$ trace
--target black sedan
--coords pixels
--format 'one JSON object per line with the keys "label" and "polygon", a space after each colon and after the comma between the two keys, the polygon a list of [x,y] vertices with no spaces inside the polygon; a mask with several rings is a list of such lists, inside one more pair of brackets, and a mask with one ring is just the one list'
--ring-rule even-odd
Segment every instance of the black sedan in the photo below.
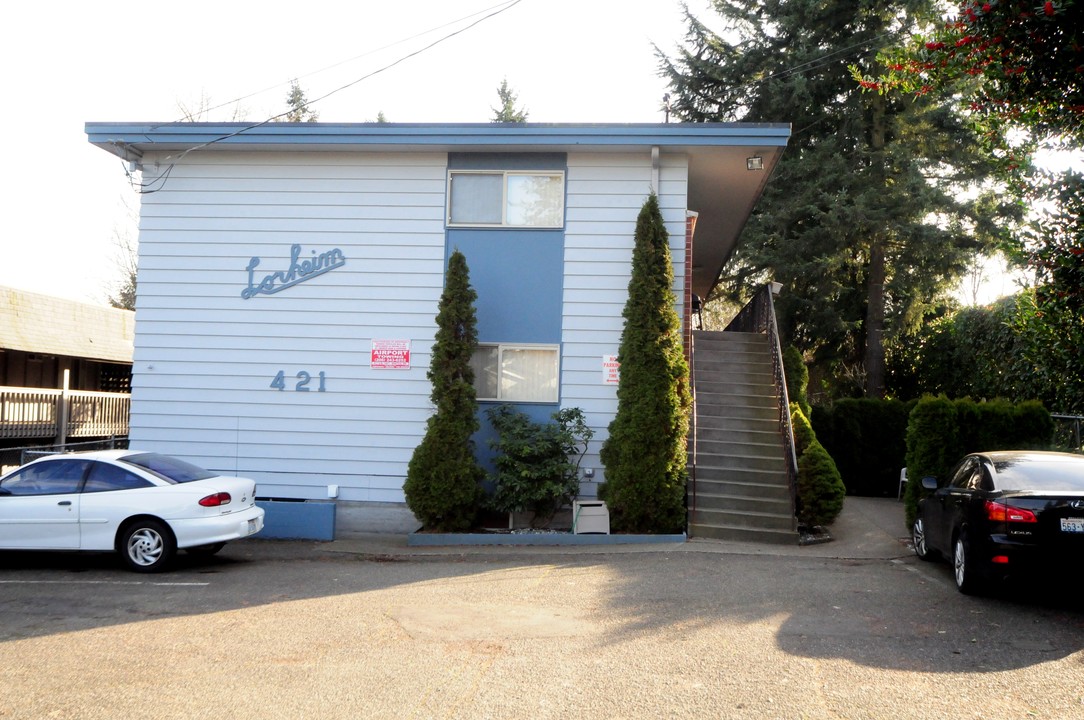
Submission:
{"label": "black sedan", "polygon": [[915,553],[924,560],[951,556],[957,588],[965,594],[979,594],[992,583],[1025,570],[1053,568],[1075,575],[1084,561],[1084,456],[1064,453],[1028,451],[1005,451],[970,454],[961,460],[943,483],[932,477],[923,478],[922,486],[934,493],[920,501],[912,532]]}

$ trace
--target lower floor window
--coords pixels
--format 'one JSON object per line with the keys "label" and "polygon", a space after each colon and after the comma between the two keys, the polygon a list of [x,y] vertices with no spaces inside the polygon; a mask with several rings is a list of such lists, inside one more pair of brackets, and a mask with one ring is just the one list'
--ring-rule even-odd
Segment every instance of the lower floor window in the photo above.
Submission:
{"label": "lower floor window", "polygon": [[479,344],[472,359],[478,400],[496,400],[510,402],[558,402],[559,353],[557,346],[494,344]]}

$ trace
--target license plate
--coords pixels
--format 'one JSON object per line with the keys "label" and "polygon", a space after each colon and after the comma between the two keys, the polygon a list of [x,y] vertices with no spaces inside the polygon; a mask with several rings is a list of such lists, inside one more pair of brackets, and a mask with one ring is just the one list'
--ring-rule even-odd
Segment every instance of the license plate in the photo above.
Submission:
{"label": "license plate", "polygon": [[1060,521],[1062,531],[1072,533],[1084,533],[1084,518],[1062,518]]}

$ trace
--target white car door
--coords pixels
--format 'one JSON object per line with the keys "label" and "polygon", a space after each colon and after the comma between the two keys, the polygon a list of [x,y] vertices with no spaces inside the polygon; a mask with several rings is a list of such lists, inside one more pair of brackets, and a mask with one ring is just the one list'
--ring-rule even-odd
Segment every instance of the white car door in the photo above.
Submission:
{"label": "white car door", "polygon": [[119,524],[125,519],[134,515],[146,514],[161,517],[169,517],[168,507],[160,501],[161,496],[154,484],[130,471],[108,463],[95,461],[89,470],[80,500],[80,510],[81,550],[113,550]]}
{"label": "white car door", "polygon": [[73,459],[59,458],[45,460],[27,465],[4,478],[0,485],[0,547],[8,549],[77,549],[80,545],[79,512],[80,497],[79,490],[89,461]]}

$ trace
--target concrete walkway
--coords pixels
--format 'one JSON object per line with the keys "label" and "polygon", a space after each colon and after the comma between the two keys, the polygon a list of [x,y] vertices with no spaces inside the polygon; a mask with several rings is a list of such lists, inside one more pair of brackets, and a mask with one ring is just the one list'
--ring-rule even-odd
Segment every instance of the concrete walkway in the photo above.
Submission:
{"label": "concrete walkway", "polygon": [[825,543],[805,546],[764,544],[693,538],[685,542],[630,545],[564,546],[529,547],[523,546],[471,546],[409,547],[405,534],[345,532],[335,541],[320,547],[327,551],[391,557],[428,556],[448,556],[567,555],[693,552],[731,554],[820,558],[887,559],[909,555],[908,533],[904,522],[904,503],[890,498],[847,497],[841,515],[829,529],[834,540]]}

